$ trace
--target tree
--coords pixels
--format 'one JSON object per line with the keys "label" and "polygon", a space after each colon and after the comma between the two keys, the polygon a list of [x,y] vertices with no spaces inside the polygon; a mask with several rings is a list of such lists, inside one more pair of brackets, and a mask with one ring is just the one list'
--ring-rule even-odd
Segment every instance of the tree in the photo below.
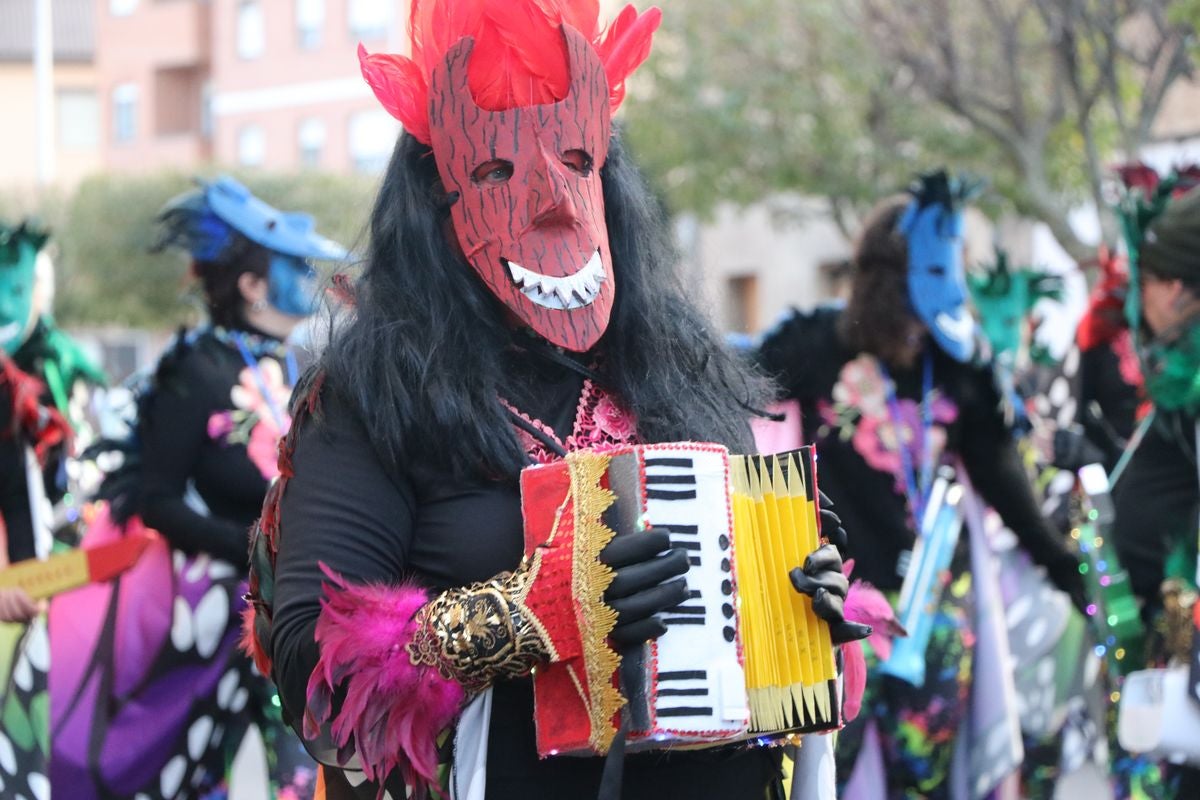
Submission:
{"label": "tree", "polygon": [[[170,198],[193,187],[189,174],[178,172],[163,172],[137,176],[101,175],[86,179],[69,199],[52,194],[36,205],[23,198],[0,197],[0,216],[15,218],[33,212],[49,224],[56,253],[57,281],[56,316],[63,325],[120,325],[161,329],[192,322],[199,318],[197,297],[189,292],[188,259],[179,252],[150,253],[158,235],[154,217]],[[294,174],[252,173],[238,176],[257,195],[278,208],[309,212],[316,218],[319,231],[351,248],[358,243],[367,221],[374,192],[374,179],[307,172]]]}
{"label": "tree", "polygon": [[718,201],[752,202],[778,192],[795,191],[828,198],[836,219],[850,226],[856,210],[906,183],[915,171],[943,164],[977,172],[991,180],[993,196],[1024,215],[1046,222],[1063,246],[1080,257],[1088,250],[1067,224],[1069,210],[1085,198],[1103,205],[1103,181],[1108,163],[1120,151],[1134,153],[1145,142],[1167,89],[1191,71],[1196,18],[1171,11],[1169,0],[747,0],[691,0],[668,8],[659,50],[630,103],[628,129],[636,149],[678,209],[706,212]]}

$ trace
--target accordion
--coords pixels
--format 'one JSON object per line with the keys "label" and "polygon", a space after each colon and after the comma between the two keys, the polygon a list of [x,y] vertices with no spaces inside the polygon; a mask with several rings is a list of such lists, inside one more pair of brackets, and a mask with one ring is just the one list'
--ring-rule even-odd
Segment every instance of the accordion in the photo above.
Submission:
{"label": "accordion", "polygon": [[[527,556],[543,546],[572,559],[571,602],[579,643],[567,657],[538,669],[533,677],[538,753],[605,754],[624,714],[628,714],[627,741],[630,750],[718,744],[752,739],[770,741],[792,734],[837,728],[841,720],[834,652],[828,625],[815,615],[809,598],[793,590],[788,573],[820,546],[813,449],[768,456],[735,456],[717,444],[679,443],[633,446],[572,453],[559,463],[529,467],[520,475]],[[599,551],[618,533],[639,532],[650,526],[668,531],[673,546],[689,552],[688,601],[664,614],[667,633],[637,651],[617,655],[606,638],[616,619],[602,599],[613,572],[598,560]]]}

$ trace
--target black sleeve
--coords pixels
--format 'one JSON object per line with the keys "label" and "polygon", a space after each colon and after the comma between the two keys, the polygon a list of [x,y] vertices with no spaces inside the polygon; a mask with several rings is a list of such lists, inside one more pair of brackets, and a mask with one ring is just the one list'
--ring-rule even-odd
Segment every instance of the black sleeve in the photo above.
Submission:
{"label": "black sleeve", "polygon": [[397,583],[406,576],[407,557],[415,523],[415,500],[410,484],[385,470],[375,454],[366,431],[352,411],[328,389],[322,395],[323,407],[318,417],[307,419],[298,434],[292,460],[295,475],[288,481],[281,503],[271,648],[276,679],[285,708],[293,720],[301,720],[306,703],[306,687],[319,657],[314,635],[325,580],[319,564],[324,564],[351,583]]}
{"label": "black sleeve", "polygon": [[1113,491],[1116,517],[1114,527],[1117,550],[1123,566],[1128,572],[1134,593],[1153,607],[1157,607],[1168,556],[1178,543],[1195,536],[1200,495],[1195,457],[1188,441],[1194,429],[1190,423],[1168,424],[1161,420],[1151,426],[1135,451]]}
{"label": "black sleeve", "polygon": [[17,436],[5,435],[0,440],[0,513],[5,527],[9,563],[14,563],[36,557],[26,466],[25,446]]}
{"label": "black sleeve", "polygon": [[197,513],[184,502],[188,481],[199,458],[201,446],[207,437],[208,417],[213,410],[208,383],[213,379],[200,367],[198,353],[176,365],[170,376],[160,376],[155,393],[140,422],[142,468],[141,479],[140,511],[144,522],[161,533],[175,547],[190,554],[203,552],[238,565],[247,563],[248,529],[242,523]]}
{"label": "black sleeve", "polygon": [[1011,431],[1005,422],[1002,401],[989,368],[972,368],[965,380],[966,388],[960,398],[960,410],[962,414],[961,449],[964,464],[975,488],[987,503],[998,512],[1006,526],[1017,536],[1022,546],[1038,564],[1048,567],[1062,563],[1065,558],[1072,558],[1060,535],[1041,512],[1024,468]]}

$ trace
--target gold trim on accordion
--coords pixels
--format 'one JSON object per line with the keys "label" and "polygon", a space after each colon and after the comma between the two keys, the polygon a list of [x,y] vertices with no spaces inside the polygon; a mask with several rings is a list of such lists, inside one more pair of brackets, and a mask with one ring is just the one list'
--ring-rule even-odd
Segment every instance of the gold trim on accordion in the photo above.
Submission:
{"label": "gold trim on accordion", "polygon": [[[623,715],[629,715],[629,749],[711,745],[750,739],[777,740],[790,734],[833,729],[841,723],[834,650],[828,625],[814,614],[810,598],[793,590],[788,573],[820,546],[814,451],[811,447],[775,456],[738,456],[713,443],[671,443],[574,452],[558,463],[527,468],[521,477],[527,553],[543,545],[567,546],[580,560],[573,564],[573,606],[579,655],[540,668],[533,678],[539,754],[606,753]],[[663,615],[668,631],[661,639],[617,656],[607,640],[596,640],[593,615],[609,609],[602,602],[603,588],[588,583],[596,572],[594,556],[615,533],[640,531],[651,525],[669,531],[673,546],[687,550],[689,600]],[[623,693],[615,698],[611,689],[619,684]],[[599,494],[613,502],[591,502]],[[623,663],[613,670],[614,656]]]}

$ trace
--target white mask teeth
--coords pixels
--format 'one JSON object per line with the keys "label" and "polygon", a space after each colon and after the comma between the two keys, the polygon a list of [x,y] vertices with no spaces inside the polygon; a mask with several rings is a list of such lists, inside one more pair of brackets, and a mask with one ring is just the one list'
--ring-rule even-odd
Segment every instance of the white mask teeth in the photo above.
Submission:
{"label": "white mask teeth", "polygon": [[558,277],[544,275],[533,271],[515,262],[505,260],[504,263],[516,287],[535,304],[555,310],[572,310],[585,307],[594,302],[599,295],[601,285],[607,281],[607,274],[598,248],[581,269],[570,275]]}

